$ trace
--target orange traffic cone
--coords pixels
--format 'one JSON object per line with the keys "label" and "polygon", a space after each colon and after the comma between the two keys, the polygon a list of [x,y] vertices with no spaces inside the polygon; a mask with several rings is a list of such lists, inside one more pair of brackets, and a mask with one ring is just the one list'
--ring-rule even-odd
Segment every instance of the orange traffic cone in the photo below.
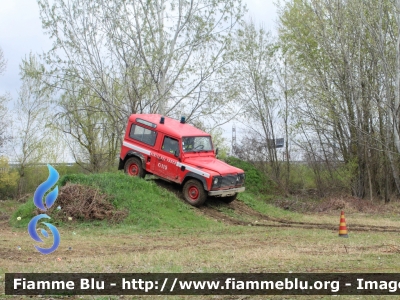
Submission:
{"label": "orange traffic cone", "polygon": [[349,238],[348,237],[348,233],[345,220],[344,212],[342,210],[341,212],[340,222],[339,231],[339,237]]}

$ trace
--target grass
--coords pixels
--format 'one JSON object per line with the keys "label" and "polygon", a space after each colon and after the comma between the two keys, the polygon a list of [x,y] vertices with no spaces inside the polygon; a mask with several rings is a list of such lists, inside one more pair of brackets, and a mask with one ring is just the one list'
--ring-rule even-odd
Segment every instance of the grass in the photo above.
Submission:
{"label": "grass", "polygon": [[[35,242],[27,235],[26,226],[32,216],[32,198],[18,208],[11,216],[11,227],[0,219],[0,298],[7,297],[1,294],[4,289],[4,272],[58,272],[77,273],[81,272],[134,273],[181,273],[225,272],[258,273],[320,272],[324,273],[347,272],[368,272],[399,273],[400,267],[397,262],[400,251],[399,233],[381,232],[351,232],[351,223],[371,225],[387,225],[400,227],[400,221],[397,215],[387,215],[347,214],[346,218],[349,229],[349,239],[339,238],[337,230],[246,226],[233,226],[214,219],[205,213],[210,210],[241,221],[254,222],[256,217],[242,213],[232,205],[211,204],[202,211],[187,205],[173,193],[161,188],[152,181],[128,177],[122,174],[97,174],[93,175],[69,175],[61,178],[59,186],[69,182],[93,186],[105,193],[113,195],[113,203],[116,208],[129,210],[129,216],[120,224],[111,225],[106,222],[74,222],[57,225],[61,238],[60,246],[54,253],[44,256],[34,249]],[[262,195],[246,192],[239,195],[239,203],[272,217],[296,221],[314,222],[339,225],[339,214],[301,214],[278,208],[264,200]],[[16,201],[1,201],[0,212],[10,215],[16,205]],[[327,299],[331,297],[319,297],[297,296],[284,299]],[[92,297],[84,296],[83,299],[119,299],[119,297]],[[189,296],[178,296],[171,299],[189,299]],[[197,296],[197,299],[210,299],[210,296]],[[124,299],[137,299],[137,296],[125,296]],[[282,299],[278,296],[268,296],[268,299]],[[256,296],[251,299],[265,299],[265,296]],[[341,296],[341,298],[358,299],[354,297]],[[160,295],[147,298],[160,299]],[[21,221],[15,220],[19,216],[23,217]],[[222,299],[233,299],[221,296]]]}
{"label": "grass", "polygon": [[[10,251],[3,259],[10,255],[15,260],[2,265],[3,272],[146,272],[302,272],[398,272],[400,268],[396,262],[400,246],[398,241],[390,234],[357,233],[351,235],[349,239],[338,238],[337,233],[324,230],[306,230],[298,228],[275,228],[241,227],[218,229],[210,231],[202,230],[193,235],[176,231],[151,232],[124,234],[105,233],[98,229],[93,229],[90,234],[76,228],[76,236],[65,230],[60,230],[62,241],[60,247],[55,253],[45,256],[47,264],[42,264],[43,256],[33,250],[33,243],[24,232],[16,231],[18,239],[7,235],[10,239],[6,248]],[[20,251],[15,250],[17,246],[22,247]],[[62,261],[56,261],[57,256]]]}
{"label": "grass", "polygon": [[227,163],[231,165],[239,168],[244,170],[246,178],[245,179],[246,190],[254,194],[261,193],[266,194],[272,192],[275,188],[275,184],[262,172],[250,163],[239,159],[234,157],[228,157],[226,160]]}
{"label": "grass", "polygon": [[[61,229],[62,242],[59,249],[54,253],[46,256],[41,255],[33,250],[33,243],[23,230],[18,229],[13,232],[2,232],[2,237],[8,241],[0,243],[8,254],[0,256],[0,274],[3,278],[5,272],[63,272],[158,273],[182,273],[226,272],[261,273],[320,272],[324,273],[345,272],[399,272],[400,268],[397,262],[400,245],[396,236],[392,234],[361,233],[351,234],[349,239],[338,238],[337,233],[325,230],[307,230],[296,228],[265,228],[241,226],[228,226],[210,230],[198,229],[191,234],[181,229],[141,232],[134,232],[129,234],[110,231],[106,232],[98,228],[88,230],[75,228],[76,235],[65,229]],[[82,297],[86,299],[104,299],[100,297]],[[209,295],[201,297],[198,299],[210,299]],[[123,299],[138,299],[134,296],[129,297]],[[18,251],[14,249],[19,245],[22,249]],[[158,300],[161,296],[149,296]],[[310,299],[300,296],[295,299]],[[341,298],[351,298],[342,295]],[[66,250],[71,246],[73,250]],[[261,296],[257,299],[266,299]]]}
{"label": "grass", "polygon": [[259,195],[258,197],[250,193],[240,193],[238,198],[242,201],[247,205],[255,210],[267,215],[276,217],[277,218],[284,218],[290,220],[295,220],[297,221],[303,218],[303,215],[295,212],[285,210],[277,207],[269,203],[261,197]]}
{"label": "grass", "polygon": [[[206,218],[198,216],[192,207],[185,204],[172,193],[158,186],[152,181],[148,181],[138,178],[126,176],[122,173],[104,173],[87,175],[82,174],[76,175],[68,175],[61,178],[59,182],[60,187],[68,182],[85,185],[97,188],[102,192],[112,196],[112,204],[118,209],[127,210],[129,213],[122,223],[114,226],[117,228],[125,227],[128,231],[150,230],[154,230],[162,228],[196,228],[200,227],[209,228],[217,225],[213,222]],[[11,219],[11,225],[22,228],[26,227],[33,215],[34,208],[33,201],[30,200],[15,211]],[[109,227],[107,221],[80,222],[78,226],[85,227],[101,226],[104,230]],[[16,221],[18,217],[22,217],[20,221]],[[54,223],[59,220],[53,220]],[[62,226],[67,224],[59,224]]]}

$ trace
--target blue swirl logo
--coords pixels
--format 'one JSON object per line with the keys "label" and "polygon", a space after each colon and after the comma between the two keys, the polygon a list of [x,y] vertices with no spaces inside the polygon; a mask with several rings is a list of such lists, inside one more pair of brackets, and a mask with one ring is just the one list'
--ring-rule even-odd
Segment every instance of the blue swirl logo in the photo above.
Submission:
{"label": "blue swirl logo", "polygon": [[[50,165],[47,165],[49,170],[49,176],[47,180],[39,185],[34,194],[34,198],[33,200],[36,207],[40,210],[45,212],[48,209],[53,205],[58,195],[58,185],[51,191],[47,194],[45,199],[45,203],[43,203],[43,198],[45,195],[58,180],[59,176],[58,172]],[[50,230],[53,236],[54,240],[53,245],[49,248],[42,248],[35,245],[36,249],[43,254],[49,254],[55,251],[58,247],[60,243],[60,236],[58,231],[56,227],[49,223],[43,222],[42,224],[46,225]],[[40,219],[44,218],[51,219],[47,214],[41,214],[32,218],[28,225],[28,232],[32,239],[38,242],[43,242],[36,230],[37,223]],[[41,229],[42,234],[45,238],[49,237],[47,230]]]}

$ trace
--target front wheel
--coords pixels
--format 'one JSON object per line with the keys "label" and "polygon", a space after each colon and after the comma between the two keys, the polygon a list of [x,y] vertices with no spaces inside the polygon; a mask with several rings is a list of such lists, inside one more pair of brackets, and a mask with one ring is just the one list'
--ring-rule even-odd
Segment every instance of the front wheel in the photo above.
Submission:
{"label": "front wheel", "polygon": [[234,201],[237,197],[238,193],[235,194],[231,196],[223,197],[221,197],[221,199],[223,202],[228,204]]}
{"label": "front wheel", "polygon": [[145,172],[143,168],[142,167],[141,161],[137,158],[136,157],[132,157],[127,160],[124,166],[124,169],[125,173],[131,176],[137,176],[141,178],[144,178],[145,176]]}
{"label": "front wheel", "polygon": [[185,200],[190,204],[197,207],[200,206],[206,201],[207,197],[206,193],[203,187],[202,183],[197,180],[193,179],[191,179],[186,182],[183,187],[183,195]]}

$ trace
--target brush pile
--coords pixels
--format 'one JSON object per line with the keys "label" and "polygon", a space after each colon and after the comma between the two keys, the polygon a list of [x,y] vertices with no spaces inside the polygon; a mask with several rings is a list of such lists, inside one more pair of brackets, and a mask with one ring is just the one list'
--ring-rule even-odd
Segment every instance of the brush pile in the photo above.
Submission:
{"label": "brush pile", "polygon": [[[103,194],[98,190],[94,188],[78,184],[68,184],[60,188],[58,197],[53,205],[46,213],[56,220],[68,221],[75,220],[102,220],[106,219],[114,223],[117,223],[121,221],[128,215],[128,211],[116,210],[115,208],[111,203],[112,198],[110,196]],[[42,213],[39,209],[36,214]]]}

